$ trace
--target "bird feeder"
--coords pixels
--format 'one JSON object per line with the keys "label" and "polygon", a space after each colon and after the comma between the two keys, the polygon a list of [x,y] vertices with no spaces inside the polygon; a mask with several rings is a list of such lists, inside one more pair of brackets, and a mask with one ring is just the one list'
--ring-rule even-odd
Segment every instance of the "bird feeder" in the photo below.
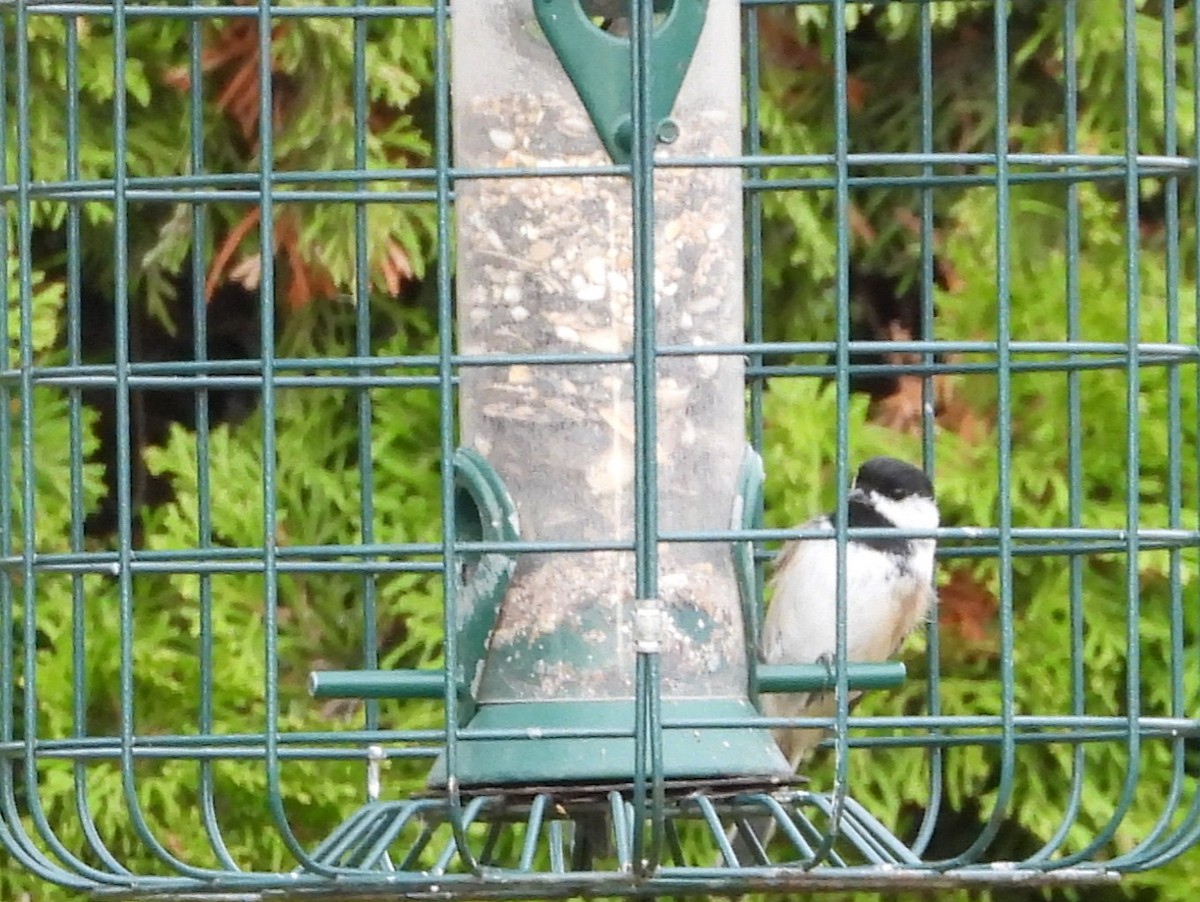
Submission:
{"label": "bird feeder", "polygon": [[[631,41],[621,20],[606,31],[574,0],[466,0],[455,4],[453,92],[455,166],[469,173],[456,181],[458,351],[460,358],[460,443],[493,471],[513,501],[520,540],[561,549],[519,553],[502,599],[466,591],[464,622],[479,618],[478,606],[497,603],[486,655],[466,678],[475,706],[470,728],[541,731],[556,727],[632,729],[639,630],[652,623],[660,661],[664,719],[751,717],[745,625],[730,542],[659,542],[656,599],[642,599],[635,593],[635,433],[640,427],[633,348],[649,329],[661,354],[653,362],[655,483],[641,489],[654,494],[660,535],[727,530],[733,517],[745,446],[742,356],[704,352],[743,337],[741,188],[738,170],[681,163],[736,155],[741,141],[736,2],[659,3],[651,36],[650,115],[656,139],[653,179],[653,305],[637,305],[633,179],[614,165],[629,162],[632,132]],[[459,744],[459,783],[629,779],[633,758],[633,739],[464,739]],[[764,729],[727,728],[666,731],[663,762],[668,777],[785,773],[787,767]]]}

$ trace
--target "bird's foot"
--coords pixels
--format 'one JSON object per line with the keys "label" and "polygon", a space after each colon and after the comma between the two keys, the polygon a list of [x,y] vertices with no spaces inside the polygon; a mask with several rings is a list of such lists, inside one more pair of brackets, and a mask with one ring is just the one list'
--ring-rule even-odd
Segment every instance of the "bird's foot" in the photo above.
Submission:
{"label": "bird's foot", "polygon": [[814,663],[821,665],[825,668],[827,677],[830,682],[834,680],[836,675],[835,670],[835,656],[830,653],[823,653],[815,659]]}

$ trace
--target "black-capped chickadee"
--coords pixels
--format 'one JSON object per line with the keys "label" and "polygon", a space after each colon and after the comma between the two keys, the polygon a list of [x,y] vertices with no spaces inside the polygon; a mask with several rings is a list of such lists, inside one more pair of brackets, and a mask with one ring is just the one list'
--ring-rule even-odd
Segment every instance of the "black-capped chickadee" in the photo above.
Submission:
{"label": "black-capped chickadee", "polygon": [[[845,551],[846,583],[846,646],[848,662],[882,662],[891,657],[911,630],[927,616],[933,594],[935,538],[848,538]],[[760,638],[759,659],[768,664],[804,664],[833,661],[836,649],[837,550],[834,538],[792,541],[781,551],[772,578],[773,596],[765,617]],[[939,520],[932,484],[921,469],[891,457],[875,457],[860,465],[847,498],[847,527],[927,531],[937,528]],[[831,717],[837,708],[833,691],[762,696],[764,713],[774,717]],[[820,741],[824,731],[817,729],[776,729],[775,739],[794,769]],[[833,528],[834,513],[811,518],[802,528]]]}
{"label": "black-capped chickadee", "polygon": [[[894,654],[905,637],[927,615],[932,598],[935,539],[898,537],[848,538],[845,551],[847,661],[863,663],[883,662]],[[836,650],[837,546],[834,538],[797,540],[786,544],[777,560],[772,578],[773,596],[761,629],[759,657],[766,664],[807,664],[825,662],[832,667]],[[931,482],[921,470],[895,458],[875,457],[860,465],[847,498],[847,527],[907,530],[933,530],[940,524]],[[764,714],[773,717],[832,717],[836,712],[836,696],[830,691],[761,696]],[[776,729],[773,735],[794,770],[823,739],[823,729]],[[741,864],[754,864],[757,852],[736,827],[728,835]],[[747,824],[764,848],[776,826],[772,818],[752,818]],[[835,513],[811,518],[802,529],[834,528]]]}

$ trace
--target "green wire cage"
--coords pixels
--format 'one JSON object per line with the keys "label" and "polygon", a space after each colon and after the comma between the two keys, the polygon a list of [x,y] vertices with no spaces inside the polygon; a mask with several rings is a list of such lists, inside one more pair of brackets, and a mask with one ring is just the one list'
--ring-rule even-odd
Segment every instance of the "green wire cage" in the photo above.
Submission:
{"label": "green wire cage", "polygon": [[[105,897],[511,898],[1094,884],[1171,866],[1200,838],[1197,774],[1197,508],[1200,18],[1193,4],[1100,0],[851,3],[846,0],[460,0],[418,4],[5,1],[1,3],[6,289],[0,493],[0,880],[16,893],[26,877]],[[831,504],[868,450],[910,457],[939,485],[941,605],[895,661],[766,665],[756,655],[765,581],[779,542],[817,535],[791,525]],[[770,730],[801,725],[829,730],[810,771],[793,775]],[[833,692],[833,718],[765,718],[763,696],[805,690]],[[870,81],[885,54],[908,54],[901,83]],[[839,648],[846,649],[846,573],[839,574]],[[855,536],[840,507],[839,561]],[[799,315],[771,315],[791,291]]]}

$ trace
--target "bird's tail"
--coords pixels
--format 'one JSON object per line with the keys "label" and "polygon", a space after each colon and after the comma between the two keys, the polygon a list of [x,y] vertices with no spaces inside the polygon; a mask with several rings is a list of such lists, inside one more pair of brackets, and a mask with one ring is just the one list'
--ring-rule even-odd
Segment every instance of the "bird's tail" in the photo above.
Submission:
{"label": "bird's tail", "polygon": [[776,827],[774,819],[766,816],[757,815],[740,821],[729,828],[726,837],[736,857],[738,865],[744,867],[758,866],[771,863],[766,851]]}
{"label": "bird's tail", "polygon": [[572,847],[572,870],[593,870],[597,861],[612,857],[615,853],[614,845],[612,841],[612,827],[610,817],[604,809],[579,814],[575,817]]}

